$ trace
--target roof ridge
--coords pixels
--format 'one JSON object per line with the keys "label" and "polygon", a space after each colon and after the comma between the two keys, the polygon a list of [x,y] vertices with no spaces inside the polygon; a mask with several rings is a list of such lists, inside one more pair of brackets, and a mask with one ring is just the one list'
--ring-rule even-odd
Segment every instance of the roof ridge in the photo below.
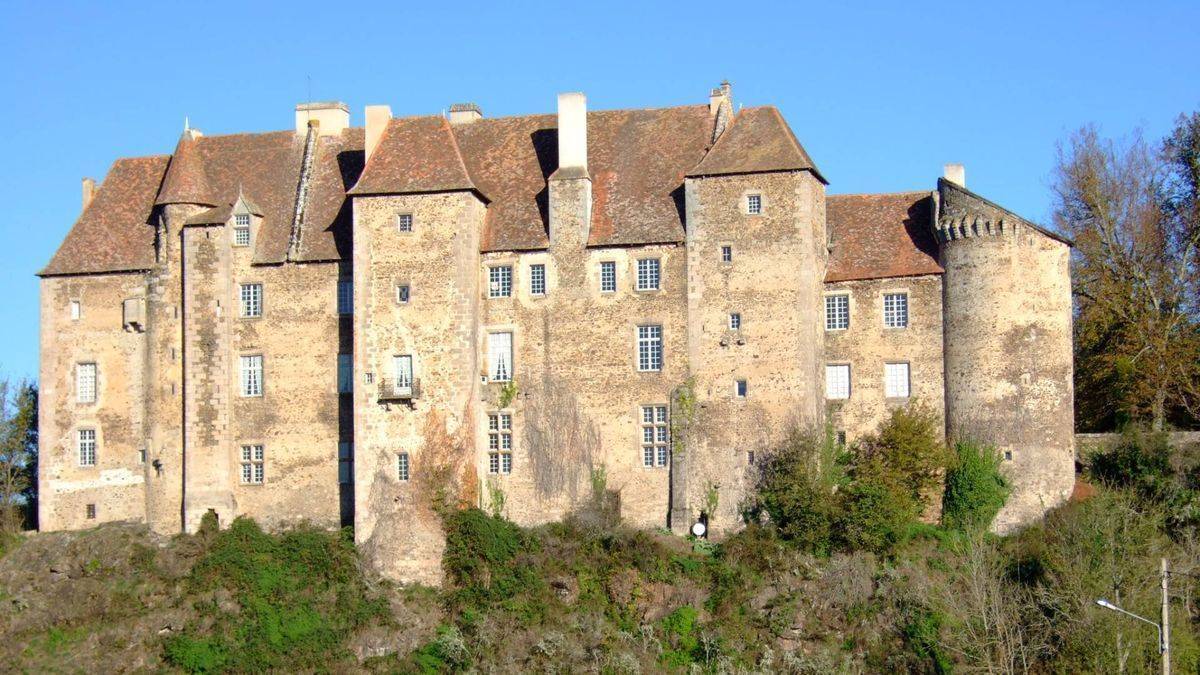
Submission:
{"label": "roof ridge", "polygon": [[826,198],[857,197],[870,197],[877,196],[881,197],[894,196],[904,196],[921,194],[926,195],[932,194],[933,190],[903,190],[905,191],[885,192],[880,192],[876,193],[872,192],[828,194]]}
{"label": "roof ridge", "polygon": [[[455,155],[458,160],[461,169],[474,190],[478,193],[482,194],[477,185],[474,177],[467,166],[453,128],[448,119],[442,116],[442,128],[449,137]],[[485,195],[485,201],[490,201]]]}

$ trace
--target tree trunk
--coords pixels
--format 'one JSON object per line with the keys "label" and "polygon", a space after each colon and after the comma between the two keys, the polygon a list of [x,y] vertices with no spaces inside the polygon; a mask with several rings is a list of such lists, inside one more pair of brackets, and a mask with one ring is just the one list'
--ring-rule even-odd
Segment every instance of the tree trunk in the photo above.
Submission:
{"label": "tree trunk", "polygon": [[1165,409],[1166,391],[1160,388],[1155,393],[1152,405],[1152,429],[1156,432],[1160,432],[1164,430],[1165,422]]}

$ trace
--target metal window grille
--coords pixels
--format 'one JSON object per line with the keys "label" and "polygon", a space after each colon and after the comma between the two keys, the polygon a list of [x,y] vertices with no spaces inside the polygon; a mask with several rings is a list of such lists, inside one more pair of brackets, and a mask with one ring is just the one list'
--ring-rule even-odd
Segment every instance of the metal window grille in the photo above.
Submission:
{"label": "metal window grille", "polygon": [[910,394],[910,376],[908,363],[887,363],[885,366],[885,394],[887,398],[908,398]]}
{"label": "metal window grille", "polygon": [[740,313],[729,313],[729,328],[732,330],[740,330],[741,326],[741,317]]}
{"label": "metal window grille", "polygon": [[533,295],[544,295],[546,292],[546,288],[545,265],[541,264],[530,265],[530,293]]}
{"label": "metal window grille", "polygon": [[826,330],[838,330],[847,329],[849,324],[849,295],[833,295],[825,297],[825,318]]}
{"label": "metal window grille", "polygon": [[263,484],[265,476],[264,464],[265,454],[263,445],[241,445],[241,483],[246,484]]}
{"label": "metal window grille", "polygon": [[643,466],[648,468],[657,467],[666,467],[669,459],[670,432],[668,421],[668,410],[666,405],[648,405],[641,407],[641,450]]}
{"label": "metal window grille", "polygon": [[97,450],[96,433],[95,429],[78,429],[77,437],[79,460],[79,466],[90,467],[96,465]]}
{"label": "metal window grille", "polygon": [[662,343],[662,327],[658,325],[637,326],[638,371],[661,371],[663,362]]}
{"label": "metal window grille", "polygon": [[850,395],[850,367],[848,364],[826,365],[826,395],[827,399],[836,400],[848,399]]}
{"label": "metal window grille", "polygon": [[908,326],[908,297],[906,293],[884,294],[884,321],[885,327],[892,328],[902,328]]}
{"label": "metal window grille", "polygon": [[732,246],[726,245],[721,247],[721,261],[725,263],[732,262]]}
{"label": "metal window grille", "polygon": [[762,199],[760,194],[752,194],[747,196],[747,210],[750,215],[758,215],[762,213]]}
{"label": "metal window grille", "polygon": [[343,278],[338,280],[337,293],[337,312],[341,315],[348,315],[353,313],[353,281],[349,278]]}
{"label": "metal window grille", "polygon": [[497,266],[489,268],[489,298],[498,298],[511,297],[512,291],[512,266]]}
{"label": "metal window grille", "polygon": [[77,380],[76,384],[77,394],[77,402],[84,403],[93,403],[96,401],[97,367],[95,363],[81,363],[76,365],[76,372]]}
{"label": "metal window grille", "polygon": [[240,284],[241,317],[262,317],[262,301],[263,289],[262,284]]}
{"label": "metal window grille", "polygon": [[413,232],[413,218],[412,214],[398,214],[396,220],[397,226],[397,230],[401,232]]}
{"label": "metal window grille", "polygon": [[488,448],[489,474],[510,474],[512,470],[512,424],[511,415],[507,413],[488,413]]}
{"label": "metal window grille", "polygon": [[259,355],[241,356],[241,394],[245,397],[255,397],[262,396],[263,388],[263,357]]}
{"label": "metal window grille", "polygon": [[637,290],[658,290],[660,287],[660,260],[656,258],[648,258],[637,260]]}
{"label": "metal window grille", "polygon": [[616,267],[616,263],[612,261],[604,261],[600,263],[600,290],[603,292],[614,292],[617,290]]}
{"label": "metal window grille", "polygon": [[398,480],[405,482],[409,481],[410,477],[410,460],[409,453],[405,452],[400,452],[397,457],[397,474]]}
{"label": "metal window grille", "polygon": [[513,372],[512,333],[508,332],[488,333],[488,351],[489,377],[490,381],[502,382],[511,381]]}
{"label": "metal window grille", "polygon": [[409,302],[410,298],[410,286],[406,284],[402,284],[396,286],[396,292],[397,302],[401,304],[405,304]]}

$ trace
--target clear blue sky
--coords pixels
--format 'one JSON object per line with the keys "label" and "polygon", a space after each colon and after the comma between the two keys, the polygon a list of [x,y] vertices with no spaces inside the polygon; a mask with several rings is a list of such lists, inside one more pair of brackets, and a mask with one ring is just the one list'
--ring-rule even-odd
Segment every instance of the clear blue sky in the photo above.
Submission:
{"label": "clear blue sky", "polygon": [[81,176],[101,178],[118,156],[170,153],[186,116],[208,135],[290,128],[296,102],[337,98],[351,105],[353,123],[361,126],[363,105],[387,102],[397,115],[437,113],[456,101],[476,101],[488,116],[553,111],[557,91],[584,90],[592,109],[664,106],[704,102],[710,87],[727,77],[733,84],[735,103],[777,105],[837,193],[929,189],[945,162],[964,162],[969,186],[1021,214],[1044,222],[1049,216],[1049,180],[1057,141],[1087,122],[1117,136],[1140,126],[1151,137],[1163,136],[1179,113],[1200,108],[1200,3],[1071,2],[971,2],[837,3],[616,3],[564,1],[514,9],[503,3],[326,2],[311,6],[299,1],[270,6],[247,3],[6,3],[0,30],[0,142],[6,162],[0,163],[0,327],[0,375],[37,375],[38,287],[34,274],[50,257],[79,213]]}

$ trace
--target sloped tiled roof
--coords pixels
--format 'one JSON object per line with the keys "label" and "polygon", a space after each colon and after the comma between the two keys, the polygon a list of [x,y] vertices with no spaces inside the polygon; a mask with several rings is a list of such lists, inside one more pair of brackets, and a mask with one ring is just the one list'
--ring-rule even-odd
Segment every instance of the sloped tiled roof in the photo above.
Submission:
{"label": "sloped tiled roof", "polygon": [[398,118],[390,120],[373,154],[373,159],[351,191],[355,195],[424,193],[469,190],[474,187],[464,165],[449,123],[440,116]]}
{"label": "sloped tiled roof", "polygon": [[933,229],[933,199],[930,191],[887,194],[833,195],[827,197],[826,214],[831,246],[825,282],[939,274],[944,271],[938,262],[938,249]]}
{"label": "sloped tiled roof", "polygon": [[720,175],[802,170],[812,171],[822,182],[827,183],[776,108],[772,106],[745,108],[736,115],[727,129],[700,163],[687,173],[691,176]]}
{"label": "sloped tiled roof", "polygon": [[154,263],[154,227],[150,221],[155,200],[170,158],[163,156],[119,159],[113,164],[91,202],[78,219],[49,263],[39,274],[53,275],[142,270],[151,268]]}
{"label": "sloped tiled roof", "polygon": [[214,206],[218,205],[208,181],[205,163],[198,148],[200,135],[191,130],[185,130],[177,144],[155,203],[157,205],[178,204],[182,203]]}

